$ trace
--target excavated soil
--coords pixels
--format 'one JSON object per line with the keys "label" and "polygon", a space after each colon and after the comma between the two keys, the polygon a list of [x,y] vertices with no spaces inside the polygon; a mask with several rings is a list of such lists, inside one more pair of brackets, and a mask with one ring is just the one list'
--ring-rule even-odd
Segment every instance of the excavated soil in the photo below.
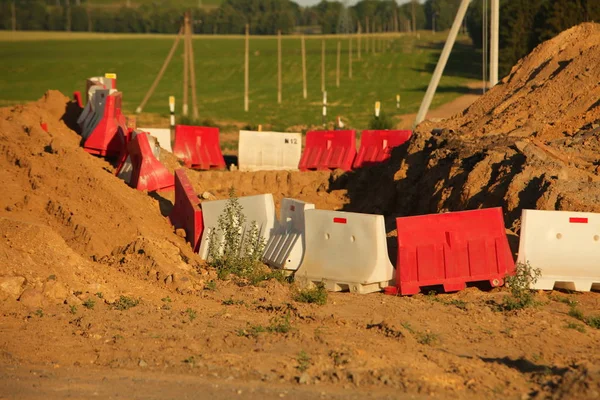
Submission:
{"label": "excavated soil", "polygon": [[[112,164],[84,152],[72,127],[77,108],[62,94],[51,90],[38,102],[0,110],[0,238],[0,398],[64,398],[68,397],[183,398],[203,393],[214,398],[464,398],[561,399],[600,398],[600,331],[568,315],[573,304],[587,317],[600,314],[599,293],[536,292],[536,306],[518,311],[497,311],[507,291],[501,288],[488,291],[472,287],[459,293],[402,297],[332,293],[324,307],[294,301],[295,286],[273,280],[254,286],[219,280],[171,229],[166,217],[172,205],[172,193],[149,194],[133,190],[115,177]],[[520,211],[524,208],[598,211],[598,153],[600,25],[582,24],[539,46],[516,66],[508,77],[459,115],[441,122],[423,122],[409,143],[395,150],[389,162],[350,173],[188,171],[198,193],[206,198],[226,198],[231,186],[241,195],[272,192],[278,204],[285,195],[316,203],[316,207],[385,214],[392,245],[395,216],[502,206],[514,244],[518,240]],[[181,164],[165,155],[165,164],[172,170]],[[41,129],[40,122],[48,123],[48,133]]]}

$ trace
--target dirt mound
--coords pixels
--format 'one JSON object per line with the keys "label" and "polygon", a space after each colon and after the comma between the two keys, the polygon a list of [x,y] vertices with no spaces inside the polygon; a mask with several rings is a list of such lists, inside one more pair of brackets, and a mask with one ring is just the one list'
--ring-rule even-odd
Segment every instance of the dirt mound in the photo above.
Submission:
{"label": "dirt mound", "polygon": [[[0,178],[5,186],[0,199],[0,227],[10,242],[3,241],[1,246],[12,255],[13,242],[27,249],[28,257],[13,255],[0,271],[0,276],[20,276],[26,278],[22,288],[41,286],[49,275],[53,275],[72,292],[102,278],[91,271],[102,267],[90,261],[102,260],[102,264],[122,269],[133,248],[150,261],[136,263],[134,276],[154,277],[164,283],[167,277],[183,273],[192,273],[200,261],[184,241],[173,233],[171,227],[161,212],[159,202],[143,193],[130,188],[114,176],[112,166],[105,160],[91,156],[80,147],[80,137],[67,126],[73,118],[74,103],[57,91],[49,91],[39,101],[25,105],[0,109]],[[40,127],[40,123],[48,123],[48,133]],[[148,243],[153,243],[151,251],[143,250]],[[26,269],[13,267],[19,263],[26,265]],[[189,289],[189,281],[181,285]],[[116,284],[116,290],[126,289]]]}
{"label": "dirt mound", "polygon": [[[600,24],[581,24],[542,44],[515,66],[509,76],[463,112],[443,122],[426,121],[418,126],[410,143],[394,150],[391,161],[383,165],[355,172],[346,178],[348,183],[332,184],[333,188],[347,187],[349,202],[345,210],[380,213],[390,217],[499,206],[504,207],[507,227],[518,232],[521,209],[528,208],[600,212],[599,154],[600,92],[600,66],[595,62],[600,56]],[[388,218],[389,229],[393,230],[392,218]]]}

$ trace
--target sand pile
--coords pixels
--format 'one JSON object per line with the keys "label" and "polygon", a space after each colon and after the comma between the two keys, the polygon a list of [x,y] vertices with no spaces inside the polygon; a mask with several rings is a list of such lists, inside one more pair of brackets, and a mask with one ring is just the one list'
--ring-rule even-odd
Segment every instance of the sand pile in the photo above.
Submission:
{"label": "sand pile", "polygon": [[[3,239],[0,244],[0,275],[10,291],[3,291],[5,297],[18,297],[27,289],[46,291],[48,277],[62,286],[58,298],[62,301],[74,292],[85,291],[88,284],[97,285],[107,281],[107,276],[117,271],[188,291],[193,286],[187,276],[194,273],[199,261],[184,240],[174,235],[171,227],[161,212],[158,201],[147,195],[130,188],[114,176],[112,166],[103,159],[90,156],[80,146],[80,137],[65,125],[71,122],[73,103],[59,92],[49,90],[40,101],[21,106],[0,109],[0,178],[3,183],[3,192],[0,198],[0,229]],[[131,285],[117,274],[112,276],[111,291],[131,290]],[[48,124],[48,133],[39,126],[42,122]]]}
{"label": "sand pile", "polygon": [[[596,62],[600,57],[600,24],[581,24],[542,44],[515,66],[509,76],[463,112],[447,120],[436,123],[427,121],[419,125],[410,143],[395,150],[389,163],[354,173],[348,179],[347,189],[350,202],[346,209],[354,211],[382,213],[388,216],[410,215],[498,206],[504,206],[507,226],[518,232],[520,211],[524,208],[550,209],[600,212],[599,154],[600,120],[600,65]],[[391,231],[393,225],[389,218],[388,225]]]}

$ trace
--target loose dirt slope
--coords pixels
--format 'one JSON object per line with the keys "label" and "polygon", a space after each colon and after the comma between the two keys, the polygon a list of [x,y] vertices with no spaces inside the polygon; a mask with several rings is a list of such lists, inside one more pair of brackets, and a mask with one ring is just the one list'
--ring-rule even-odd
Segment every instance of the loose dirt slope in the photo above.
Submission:
{"label": "loose dirt slope", "polygon": [[[400,297],[333,293],[324,307],[294,301],[294,286],[271,280],[255,286],[216,280],[167,223],[170,194],[153,196],[133,190],[114,177],[111,165],[82,151],[78,136],[64,124],[72,124],[72,103],[59,93],[49,92],[39,102],[0,110],[0,178],[3,184],[0,206],[0,397],[40,398],[95,397],[167,398],[207,392],[214,398],[426,398],[599,398],[600,332],[569,315],[572,304],[587,316],[597,315],[600,305],[599,294],[538,293],[536,307],[514,312],[497,311],[506,290],[481,291],[475,287],[450,295]],[[596,109],[594,95],[599,79],[600,27],[586,23],[537,48],[508,78],[460,115],[438,124],[423,123],[409,144],[395,151],[390,163],[349,174],[271,172],[267,173],[189,172],[198,190],[223,198],[232,185],[240,195],[274,192],[277,201],[288,195],[315,202],[318,207],[384,213],[390,222],[394,216],[499,205],[506,208],[508,226],[518,230],[518,214],[523,207],[595,210],[598,206]],[[40,122],[48,122],[49,134],[39,128]]]}

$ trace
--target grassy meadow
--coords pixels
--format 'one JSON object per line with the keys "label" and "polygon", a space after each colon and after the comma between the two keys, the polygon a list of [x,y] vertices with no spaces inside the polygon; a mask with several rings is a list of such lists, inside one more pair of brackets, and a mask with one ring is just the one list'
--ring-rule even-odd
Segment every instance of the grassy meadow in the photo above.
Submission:
{"label": "grassy meadow", "polygon": [[[275,37],[252,37],[250,41],[250,111],[244,113],[244,38],[239,36],[195,36],[194,43],[195,63],[200,120],[211,119],[221,125],[235,126],[264,124],[272,129],[301,128],[321,124],[321,36],[306,36],[308,97],[305,101],[302,96],[302,73],[300,37],[284,36],[282,40],[283,102],[277,105],[277,41]],[[48,89],[57,89],[69,96],[76,90],[85,90],[85,78],[111,72],[118,73],[118,89],[123,92],[125,114],[134,112],[157,74],[174,40],[174,35],[126,35],[83,33],[0,32],[0,105],[9,105],[38,99]],[[326,86],[328,101],[328,118],[331,122],[338,114],[351,128],[362,129],[367,127],[376,101],[381,101],[383,111],[392,116],[417,112],[447,34],[421,32],[419,36],[408,35],[386,36],[361,40],[361,60],[357,59],[357,41],[353,40],[353,77],[348,76],[349,57],[348,38],[342,38],[340,88],[336,87],[337,37],[326,36]],[[433,102],[432,109],[469,91],[465,85],[481,76],[480,56],[471,47],[466,37],[461,37],[454,50]],[[169,95],[175,95],[177,114],[181,111],[183,88],[183,43],[180,42],[177,52],[139,120],[167,121]],[[400,109],[396,109],[396,93],[401,95]],[[370,52],[366,52],[368,39]],[[378,51],[372,52],[374,44]]]}

